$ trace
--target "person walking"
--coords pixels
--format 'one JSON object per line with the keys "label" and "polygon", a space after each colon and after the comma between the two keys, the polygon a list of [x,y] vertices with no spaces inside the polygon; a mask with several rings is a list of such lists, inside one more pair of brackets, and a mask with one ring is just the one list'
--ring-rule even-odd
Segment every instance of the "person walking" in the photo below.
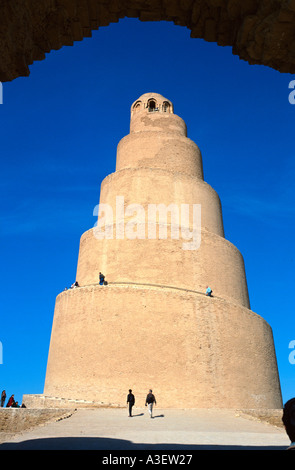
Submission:
{"label": "person walking", "polygon": [[147,393],[147,395],[146,399],[145,406],[148,406],[148,410],[151,418],[153,417],[152,415],[153,407],[154,403],[156,406],[156,399],[150,388],[148,395]]}
{"label": "person walking", "polygon": [[3,390],[1,396],[1,407],[4,407],[4,405],[6,397],[6,392],[7,391]]}
{"label": "person walking", "polygon": [[129,394],[127,396],[127,404],[129,404],[129,417],[132,417],[132,407],[134,406],[135,402],[135,398],[134,394],[133,394],[131,389],[129,389]]}

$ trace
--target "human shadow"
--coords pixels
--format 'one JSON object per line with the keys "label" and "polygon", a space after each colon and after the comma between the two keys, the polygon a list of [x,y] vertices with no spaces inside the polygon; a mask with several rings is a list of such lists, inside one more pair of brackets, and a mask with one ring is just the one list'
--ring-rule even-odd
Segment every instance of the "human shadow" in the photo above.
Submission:
{"label": "human shadow", "polygon": [[163,418],[166,416],[163,414],[159,414],[161,415],[152,416],[153,419],[158,418]]}
{"label": "human shadow", "polygon": [[10,441],[0,444],[0,450],[93,450],[138,451],[149,451],[153,450],[158,451],[162,450],[169,451],[175,451],[184,450],[192,452],[202,450],[286,450],[286,447],[280,446],[253,446],[231,445],[212,445],[188,444],[190,445],[175,443],[160,443],[156,444],[148,443],[135,443],[128,440],[111,438],[87,437],[60,437],[56,438],[44,438],[28,440],[17,442]]}

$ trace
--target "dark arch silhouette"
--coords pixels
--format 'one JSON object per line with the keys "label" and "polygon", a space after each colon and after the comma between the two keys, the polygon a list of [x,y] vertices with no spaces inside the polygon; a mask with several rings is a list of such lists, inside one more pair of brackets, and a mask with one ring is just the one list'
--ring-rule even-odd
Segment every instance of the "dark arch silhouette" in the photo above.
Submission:
{"label": "dark arch silhouette", "polygon": [[106,26],[125,17],[138,18],[143,21],[172,21],[177,25],[185,26],[190,29],[192,38],[202,38],[222,46],[232,46],[233,53],[252,64],[262,64],[273,68],[281,72],[295,73],[295,0],[134,0],[53,0],[49,2],[45,0],[10,0],[1,4],[0,27],[0,81],[5,82],[21,76],[29,76],[29,67],[34,61],[44,59],[46,53],[81,40],[85,37],[91,37],[91,32],[101,26]]}

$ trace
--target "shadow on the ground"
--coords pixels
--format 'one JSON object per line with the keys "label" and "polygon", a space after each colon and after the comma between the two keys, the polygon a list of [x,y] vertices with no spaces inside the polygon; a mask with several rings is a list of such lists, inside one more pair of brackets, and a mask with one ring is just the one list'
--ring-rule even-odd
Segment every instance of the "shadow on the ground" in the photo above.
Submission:
{"label": "shadow on the ground", "polygon": [[123,451],[127,450],[138,451],[175,451],[220,450],[285,450],[287,447],[279,446],[249,446],[227,445],[189,445],[173,443],[169,444],[163,443],[156,444],[134,443],[127,440],[108,438],[84,437],[60,437],[58,438],[50,438],[29,440],[18,442],[7,442],[0,445],[0,450],[111,450],[115,451],[118,450]]}

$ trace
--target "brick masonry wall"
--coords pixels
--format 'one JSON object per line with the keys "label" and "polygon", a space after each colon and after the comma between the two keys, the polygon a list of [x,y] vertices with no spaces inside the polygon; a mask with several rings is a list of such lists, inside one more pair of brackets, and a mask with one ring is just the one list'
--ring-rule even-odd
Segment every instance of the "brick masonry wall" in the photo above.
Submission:
{"label": "brick masonry wall", "polygon": [[124,405],[129,387],[136,392],[138,403],[143,405],[147,389],[153,388],[162,407],[216,408],[278,408],[282,406],[274,346],[271,328],[262,318],[244,307],[223,300],[185,291],[154,287],[109,285],[105,287],[95,286],[75,289],[59,294],[56,304],[44,393],[48,396],[64,397],[113,403]]}
{"label": "brick masonry wall", "polygon": [[[93,30],[117,21],[121,18],[128,17],[138,18],[143,21],[173,21],[175,24],[185,26],[191,30],[191,37],[213,41],[222,46],[232,46],[233,53],[252,64],[263,64],[287,73],[295,73],[294,38],[295,0],[284,1],[270,0],[255,1],[251,0],[185,0],[114,0],[110,2],[103,0],[60,0],[56,2],[41,0],[13,0],[9,2],[1,2],[0,31],[0,80],[5,81],[30,74],[29,65],[35,61],[45,59],[45,53],[59,49],[65,45],[73,45],[74,41],[79,41],[86,37],[91,37]],[[10,13],[13,4],[13,14]]]}

